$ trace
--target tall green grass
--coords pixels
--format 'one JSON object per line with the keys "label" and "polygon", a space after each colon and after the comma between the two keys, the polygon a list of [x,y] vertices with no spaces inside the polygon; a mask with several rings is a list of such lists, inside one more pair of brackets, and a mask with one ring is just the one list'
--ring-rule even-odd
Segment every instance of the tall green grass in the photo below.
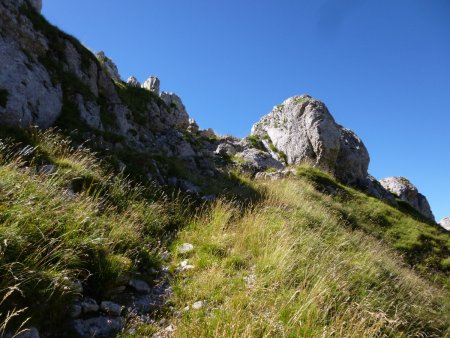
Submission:
{"label": "tall green grass", "polygon": [[[363,194],[348,188],[346,196],[337,197],[318,191],[318,186],[301,174],[306,172],[314,177],[320,175],[338,185],[332,178],[311,168],[300,168],[300,179],[262,183],[268,194],[265,200],[244,211],[237,203],[219,201],[199,215],[191,224],[179,234],[179,243],[187,242],[194,243],[195,251],[188,259],[195,269],[181,275],[176,283],[173,301],[180,310],[200,300],[205,304],[200,310],[186,309],[173,318],[177,337],[368,337],[392,336],[403,337],[417,336],[442,337],[449,334],[450,316],[449,292],[440,284],[431,282],[428,275],[420,275],[399,255],[399,251],[375,232],[375,236],[368,234],[379,226],[376,219],[377,208],[386,208],[398,222],[408,221],[402,225],[393,223],[391,227],[414,226],[413,231],[424,230],[427,226],[384,204],[379,205]],[[449,278],[441,270],[441,281]],[[374,220],[367,215],[372,207]],[[177,262],[187,257],[182,255],[175,258]],[[348,213],[354,211],[351,223]]]}
{"label": "tall green grass", "polygon": [[[19,332],[26,325],[38,324],[42,330],[63,335],[73,299],[77,296],[77,280],[82,282],[85,295],[101,300],[127,277],[139,272],[145,277],[145,272],[160,265],[159,254],[162,245],[171,245],[174,253],[173,270],[181,260],[188,259],[195,269],[177,274],[171,304],[176,308],[171,322],[176,326],[175,337],[347,337],[416,336],[443,337],[449,335],[449,235],[404,206],[396,208],[339,183],[329,175],[307,166],[298,167],[297,178],[273,182],[256,182],[234,174],[223,183],[212,181],[221,198],[212,204],[195,204],[180,195],[168,195],[156,187],[144,187],[106,169],[91,151],[83,147],[73,148],[68,140],[51,130],[43,132],[36,129],[9,132],[2,128],[0,154],[0,335],[7,331]],[[189,241],[195,245],[194,253],[179,254],[176,245]],[[155,332],[157,327],[141,325],[138,331],[145,335]],[[200,310],[191,309],[191,305],[199,300],[204,303]]]}
{"label": "tall green grass", "polygon": [[[187,204],[176,198],[170,198],[155,188],[143,188],[105,170],[93,154],[84,148],[73,149],[67,140],[52,131],[41,132],[35,129],[24,133],[29,145],[15,143],[11,140],[0,140],[0,299],[5,299],[0,305],[0,322],[5,322],[13,308],[21,313],[8,320],[11,329],[28,318],[30,323],[37,323],[41,326],[64,326],[64,320],[69,318],[70,305],[76,295],[76,281],[82,281],[85,294],[100,300],[125,277],[130,277],[136,272],[144,272],[153,267],[158,267],[160,243],[165,236],[186,220]],[[47,172],[44,163],[55,165],[55,170]]]}

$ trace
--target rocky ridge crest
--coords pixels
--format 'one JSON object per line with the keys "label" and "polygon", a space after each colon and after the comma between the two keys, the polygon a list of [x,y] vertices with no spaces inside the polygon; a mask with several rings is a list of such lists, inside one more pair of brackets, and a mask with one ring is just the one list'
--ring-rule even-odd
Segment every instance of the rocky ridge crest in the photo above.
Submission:
{"label": "rocky ridge crest", "polygon": [[[362,140],[352,131],[337,124],[324,103],[307,95],[294,96],[284,101],[253,126],[250,137],[241,140],[233,137],[217,137],[212,130],[200,130],[197,124],[189,115],[180,97],[176,94],[160,90],[160,80],[155,76],[151,76],[142,84],[132,75],[126,82],[122,81],[116,64],[102,52],[93,54],[75,39],[48,23],[39,13],[42,6],[42,1],[6,0],[0,4],[0,17],[2,21],[0,28],[0,62],[5,65],[0,75],[0,117],[7,125],[20,126],[38,125],[43,128],[54,126],[70,131],[76,128],[80,141],[91,140],[98,148],[124,154],[135,153],[152,159],[142,168],[147,178],[159,183],[188,187],[190,191],[199,191],[184,179],[179,180],[171,174],[165,163],[157,162],[160,156],[181,161],[187,170],[208,177],[218,177],[227,170],[219,167],[224,160],[233,162],[252,175],[268,170],[284,170],[287,166],[306,162],[331,173],[344,183],[362,188],[371,195],[396,205],[395,198],[392,192],[402,198],[402,194],[379,182],[368,174],[369,154]],[[411,189],[407,201],[427,218],[434,219],[426,199],[415,190]],[[119,157],[119,165],[127,167],[123,157]],[[271,175],[278,178],[284,175]],[[417,200],[410,198],[414,194]]]}

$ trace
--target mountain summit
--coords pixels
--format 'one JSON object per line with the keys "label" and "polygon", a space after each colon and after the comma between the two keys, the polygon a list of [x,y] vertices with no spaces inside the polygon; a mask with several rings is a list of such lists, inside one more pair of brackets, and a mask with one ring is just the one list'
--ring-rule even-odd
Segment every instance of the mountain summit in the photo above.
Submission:
{"label": "mountain summit", "polygon": [[142,83],[132,75],[125,83],[117,67],[104,51],[94,54],[76,39],[53,26],[40,14],[41,0],[0,0],[0,336],[5,337],[261,337],[318,337],[339,336],[372,337],[449,337],[450,241],[447,218],[437,225],[427,200],[407,178],[391,177],[378,181],[368,173],[369,154],[362,140],[354,132],[338,124],[323,102],[306,94],[289,98],[255,123],[248,137],[241,139],[229,135],[219,136],[211,129],[200,129],[177,94],[161,90],[164,84],[154,74]]}

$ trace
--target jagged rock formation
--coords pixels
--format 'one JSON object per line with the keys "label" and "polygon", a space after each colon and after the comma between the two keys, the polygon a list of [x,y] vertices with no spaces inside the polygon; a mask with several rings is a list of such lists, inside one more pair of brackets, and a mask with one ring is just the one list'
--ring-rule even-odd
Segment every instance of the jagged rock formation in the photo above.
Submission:
{"label": "jagged rock formation", "polygon": [[[27,0],[5,0],[0,3],[0,61],[2,68],[0,75],[0,118],[3,124],[26,127],[34,124],[43,128],[54,126],[67,131],[77,131],[73,136],[81,142],[89,140],[94,148],[124,153],[137,152],[144,152],[146,157],[162,155],[167,158],[175,157],[182,160],[188,170],[215,176],[213,153],[216,140],[200,131],[195,121],[191,121],[182,100],[174,93],[163,93],[159,96],[160,80],[153,76],[142,85],[147,89],[139,87],[137,79],[131,78],[128,84],[121,80],[117,67],[103,52],[94,55],[74,38],[48,23]],[[155,163],[142,169],[148,177],[166,185],[168,177],[164,175],[164,163]],[[203,138],[203,142],[196,141],[194,136]]]}
{"label": "jagged rock formation", "polygon": [[434,221],[434,216],[432,212],[429,204],[425,196],[419,193],[417,188],[407,179],[403,177],[388,177],[380,180],[381,185],[386,189],[392,193],[396,195],[402,200],[408,203],[413,207],[421,214],[425,217],[429,219]]}
{"label": "jagged rock formation", "polygon": [[277,106],[252,127],[252,141],[262,150],[271,154],[274,159],[289,165],[294,164],[307,163],[329,172],[345,183],[363,188],[368,194],[396,205],[395,197],[383,187],[378,181],[368,174],[369,154],[361,139],[352,131],[337,124],[325,105],[321,102],[308,95],[293,96]]}
{"label": "jagged rock formation", "polygon": [[[161,98],[170,109],[171,107],[171,115],[167,116],[168,122],[176,127],[185,129],[190,126],[189,116],[183,103],[182,102],[180,97],[174,93],[162,92],[160,96]],[[159,81],[156,77],[158,85],[156,87],[159,92]]]}
{"label": "jagged rock formation", "polygon": [[108,58],[102,50],[95,55],[103,68],[107,73],[112,80],[116,82],[120,82],[121,80],[120,74],[118,69],[114,62],[109,58]]}
{"label": "jagged rock formation", "polygon": [[155,76],[151,76],[142,84],[142,88],[146,89],[158,95],[160,94],[160,80]]}
{"label": "jagged rock formation", "polygon": [[345,183],[361,185],[366,180],[369,161],[369,155],[362,141],[350,130],[342,127],[336,123],[324,104],[308,95],[290,97],[280,105],[276,106],[272,111],[252,127],[252,135],[259,137],[267,150],[269,150],[276,159],[285,156],[287,164],[299,164],[303,162],[308,162],[335,175]]}
{"label": "jagged rock formation", "polygon": [[141,87],[141,83],[138,81],[136,77],[132,76],[130,76],[127,80],[127,84],[132,87],[137,87],[137,88]]}
{"label": "jagged rock formation", "polygon": [[[189,171],[212,177],[220,172],[215,163],[218,158],[227,158],[252,174],[272,168],[280,170],[287,165],[307,162],[328,171],[345,183],[362,187],[370,194],[395,204],[395,198],[381,184],[368,174],[369,154],[361,139],[353,132],[337,124],[323,103],[307,95],[297,96],[288,99],[254,125],[252,129],[252,138],[242,140],[216,136],[212,129],[200,130],[196,122],[190,118],[181,98],[174,93],[160,92],[160,80],[153,75],[141,85],[135,77],[130,77],[126,83],[121,80],[117,66],[102,52],[94,55],[76,40],[48,23],[38,12],[42,4],[39,0],[31,4],[25,0],[3,0],[0,4],[0,62],[3,66],[0,76],[0,118],[3,123],[14,126],[37,125],[44,128],[56,126],[64,130],[76,129],[79,141],[90,140],[97,148],[124,153],[141,152],[147,157],[162,155],[166,158],[180,159]],[[164,165],[153,160],[144,168],[146,177],[162,184],[174,183],[179,186],[190,186],[184,181],[168,177],[168,169],[164,170]],[[417,206],[427,216],[433,215],[425,210],[424,202],[416,202]]]}
{"label": "jagged rock formation", "polygon": [[195,134],[199,132],[199,127],[197,123],[194,119],[190,118],[189,119],[189,124],[187,129],[190,133]]}
{"label": "jagged rock formation", "polygon": [[439,223],[440,226],[449,231],[450,231],[450,217],[446,217],[442,219]]}

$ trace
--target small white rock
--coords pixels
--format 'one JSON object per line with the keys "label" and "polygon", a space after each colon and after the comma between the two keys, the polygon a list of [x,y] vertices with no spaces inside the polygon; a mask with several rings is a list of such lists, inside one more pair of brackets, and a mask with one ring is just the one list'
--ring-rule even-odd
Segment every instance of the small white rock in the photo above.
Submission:
{"label": "small white rock", "polygon": [[203,303],[202,301],[198,301],[193,304],[192,305],[192,309],[197,310],[201,309],[203,307]]}
{"label": "small white rock", "polygon": [[192,244],[188,243],[182,243],[178,248],[178,252],[182,254],[188,253],[194,250],[194,246]]}
{"label": "small white rock", "polygon": [[179,269],[178,269],[180,272],[194,269],[194,265],[190,265],[188,259],[184,260],[179,264]]}

